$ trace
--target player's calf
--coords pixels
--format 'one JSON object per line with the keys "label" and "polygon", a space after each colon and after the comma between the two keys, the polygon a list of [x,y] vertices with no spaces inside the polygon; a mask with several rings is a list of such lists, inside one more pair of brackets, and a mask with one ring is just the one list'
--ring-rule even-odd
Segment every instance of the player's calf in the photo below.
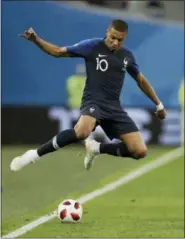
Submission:
{"label": "player's calf", "polygon": [[108,154],[121,157],[127,157],[137,159],[144,158],[147,154],[147,147],[145,145],[141,145],[136,147],[129,148],[127,145],[122,142],[121,143],[113,144],[105,144],[101,143],[98,149],[100,154]]}
{"label": "player's calf", "polygon": [[40,159],[40,157],[47,154],[55,151],[65,146],[84,139],[90,134],[92,130],[95,125],[96,119],[87,117],[83,116],[85,117],[81,117],[74,129],[68,129],[61,132],[50,140],[44,144],[39,147],[38,149],[32,150],[27,151],[26,153],[20,156],[13,159],[11,163],[10,168],[12,171],[17,171],[21,169],[27,165]]}
{"label": "player's calf", "polygon": [[43,145],[37,150],[38,155],[41,156],[54,151],[67,145],[74,143],[78,141],[83,140],[88,137],[92,130],[92,127],[94,127],[96,121],[94,118],[87,116],[81,116],[79,120],[75,126],[74,129],[69,129],[61,132],[57,135],[54,138]]}
{"label": "player's calf", "polygon": [[85,142],[86,148],[86,155],[84,159],[84,165],[86,169],[90,169],[92,166],[93,161],[96,155],[101,154],[107,154],[115,156],[123,157],[127,157],[131,158],[136,159],[144,158],[145,157],[147,153],[147,149],[145,145],[141,145],[140,147],[136,147],[131,149],[128,149],[127,145],[122,142],[121,143],[113,144],[110,143],[110,144],[99,143],[92,139],[88,138]]}
{"label": "player's calf", "polygon": [[13,171],[17,171],[21,169],[27,165],[40,159],[40,157],[44,155],[55,151],[60,148],[70,144],[79,140],[78,137],[77,137],[74,129],[70,129],[63,131],[47,142],[39,147],[38,149],[33,150],[29,150],[25,153],[24,154],[13,159],[11,163],[10,168]]}
{"label": "player's calf", "polygon": [[64,131],[63,131],[47,142],[39,147],[38,149],[32,150],[28,150],[27,152],[20,156],[13,159],[10,166],[11,171],[17,171],[21,169],[27,165],[40,159],[40,157],[44,155],[55,151],[58,149],[75,142],[81,139],[76,135],[76,133],[74,129],[69,129]]}
{"label": "player's calf", "polygon": [[40,146],[37,150],[38,156],[40,156],[40,157],[46,154],[56,151],[56,150],[72,143],[76,142],[81,139],[78,138],[74,129],[69,129],[61,132],[53,138],[44,144]]}

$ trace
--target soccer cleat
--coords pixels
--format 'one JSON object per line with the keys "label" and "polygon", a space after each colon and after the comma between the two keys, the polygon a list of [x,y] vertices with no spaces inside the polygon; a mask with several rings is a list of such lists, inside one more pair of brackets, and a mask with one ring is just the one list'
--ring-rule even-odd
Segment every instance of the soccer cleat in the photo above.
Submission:
{"label": "soccer cleat", "polygon": [[89,138],[85,140],[86,151],[86,155],[84,159],[84,165],[85,169],[89,170],[92,167],[93,161],[96,155],[97,156],[99,153],[99,145],[101,144],[92,139]]}
{"label": "soccer cleat", "polygon": [[10,170],[15,172],[20,170],[27,165],[31,163],[35,162],[35,160],[39,158],[38,153],[37,155],[37,150],[28,150],[27,152],[22,155],[17,157],[13,159],[10,165]]}

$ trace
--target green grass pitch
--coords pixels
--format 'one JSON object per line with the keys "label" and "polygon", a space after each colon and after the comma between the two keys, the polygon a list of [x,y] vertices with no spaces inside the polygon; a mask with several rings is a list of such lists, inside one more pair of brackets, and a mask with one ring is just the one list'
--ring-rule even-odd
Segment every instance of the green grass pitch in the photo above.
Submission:
{"label": "green grass pitch", "polygon": [[[143,237],[164,238],[171,237],[178,238],[184,238],[184,161],[183,156],[179,158],[131,182],[88,202],[83,205],[84,210],[84,214],[81,222],[74,224],[63,224],[56,218],[42,225],[23,235],[24,238],[49,237],[55,238],[80,237]],[[9,171],[9,165],[12,158],[24,152],[28,147],[19,146],[15,147],[5,146],[2,149],[2,234],[4,235],[55,209],[60,201],[66,198],[77,198],[82,195],[111,182],[116,179],[150,161],[154,160],[161,155],[170,151],[172,148],[158,147],[150,147],[148,155],[146,159],[138,161],[130,159],[124,159],[103,155],[96,159],[94,166],[91,171],[86,171],[83,167],[84,148],[77,146],[67,147],[52,154],[47,155],[43,159],[19,172],[13,173]]]}

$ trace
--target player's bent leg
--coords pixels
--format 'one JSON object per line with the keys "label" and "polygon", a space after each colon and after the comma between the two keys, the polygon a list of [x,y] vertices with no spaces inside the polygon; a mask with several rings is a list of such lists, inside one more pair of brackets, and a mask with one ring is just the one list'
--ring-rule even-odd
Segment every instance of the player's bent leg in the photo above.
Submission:
{"label": "player's bent leg", "polygon": [[59,133],[59,134],[55,136],[50,140],[44,144],[42,145],[37,149],[32,150],[28,150],[27,152],[20,156],[13,159],[10,165],[10,170],[13,171],[18,171],[20,170],[27,165],[34,162],[38,160],[44,155],[55,151],[60,148],[72,143],[78,141],[78,139],[77,137],[74,129],[69,129]]}
{"label": "player's bent leg", "polygon": [[139,131],[135,123],[129,116],[126,112],[122,111],[121,110],[117,116],[116,120],[105,121],[101,123],[105,132],[111,139],[116,138],[120,139],[123,142],[116,144],[100,144],[99,151],[100,154],[108,154],[116,156],[127,157],[138,159],[144,157],[145,157],[147,149],[145,144]]}
{"label": "player's bent leg", "polygon": [[[123,157],[127,157],[131,158],[136,159],[144,158],[147,154],[147,148],[142,138],[142,137],[139,131],[125,134],[121,134],[120,138],[122,142],[114,144],[110,143],[110,144],[99,143],[92,139],[88,139],[86,144],[86,148],[87,148],[91,155],[91,159],[93,160],[96,155],[101,154],[107,154],[115,156]],[[92,165],[91,163],[88,168],[89,169]]]}
{"label": "player's bent leg", "polygon": [[96,122],[96,119],[92,117],[88,116],[81,116],[78,122],[74,128],[75,129],[69,129],[61,132],[52,139],[37,149],[32,150],[28,150],[27,152],[20,156],[13,159],[10,165],[11,172],[12,171],[17,171],[21,169],[27,165],[36,161],[40,159],[40,157],[44,155],[55,151],[58,149],[70,144],[86,138],[91,132],[95,126]]}
{"label": "player's bent leg", "polygon": [[147,154],[147,147],[144,141],[140,132],[138,131],[136,132],[134,132],[126,134],[122,134],[120,137],[121,141],[125,144],[128,150],[131,154],[133,158],[137,159],[144,158]]}

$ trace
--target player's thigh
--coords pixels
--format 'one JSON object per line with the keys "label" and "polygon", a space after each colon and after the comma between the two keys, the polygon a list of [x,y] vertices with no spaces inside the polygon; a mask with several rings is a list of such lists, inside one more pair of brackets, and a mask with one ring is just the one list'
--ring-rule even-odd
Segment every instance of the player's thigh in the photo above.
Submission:
{"label": "player's thigh", "polygon": [[81,105],[80,110],[81,116],[76,125],[75,124],[75,129],[77,136],[84,139],[88,137],[91,132],[96,128],[98,120],[99,120],[100,116],[100,109],[94,102],[90,101],[86,102],[85,102]]}
{"label": "player's thigh", "polygon": [[110,139],[117,138],[115,139],[120,139],[120,136],[123,135],[134,132],[138,132],[139,130],[136,125],[134,121],[129,117],[127,113],[123,111],[118,111],[120,112],[113,112],[112,115],[111,119],[101,121],[101,125],[103,129],[107,135]]}
{"label": "player's thigh", "polygon": [[87,138],[94,129],[96,126],[96,122],[97,122],[96,118],[93,117],[88,115],[81,115],[79,119],[74,127],[74,129],[78,138],[83,139]]}
{"label": "player's thigh", "polygon": [[120,139],[127,147],[129,151],[133,154],[134,158],[139,159],[145,157],[147,154],[147,147],[141,134],[138,128],[133,120],[127,115],[126,120],[122,125],[123,129],[122,134],[120,129]]}
{"label": "player's thigh", "polygon": [[116,138],[121,140],[124,144],[126,144],[129,150],[134,156],[136,158],[142,158],[146,156],[147,152],[147,148],[144,141],[142,136],[138,128],[135,123],[128,115],[124,113],[122,116],[118,122],[118,120],[114,120],[104,121],[101,125],[107,135],[110,139]]}
{"label": "player's thigh", "polygon": [[120,140],[125,144],[126,144],[130,152],[133,153],[136,158],[140,158],[145,157],[145,156],[147,153],[147,148],[145,144],[144,140],[137,126],[130,116],[125,112],[124,111],[123,124],[123,131],[120,135]]}

